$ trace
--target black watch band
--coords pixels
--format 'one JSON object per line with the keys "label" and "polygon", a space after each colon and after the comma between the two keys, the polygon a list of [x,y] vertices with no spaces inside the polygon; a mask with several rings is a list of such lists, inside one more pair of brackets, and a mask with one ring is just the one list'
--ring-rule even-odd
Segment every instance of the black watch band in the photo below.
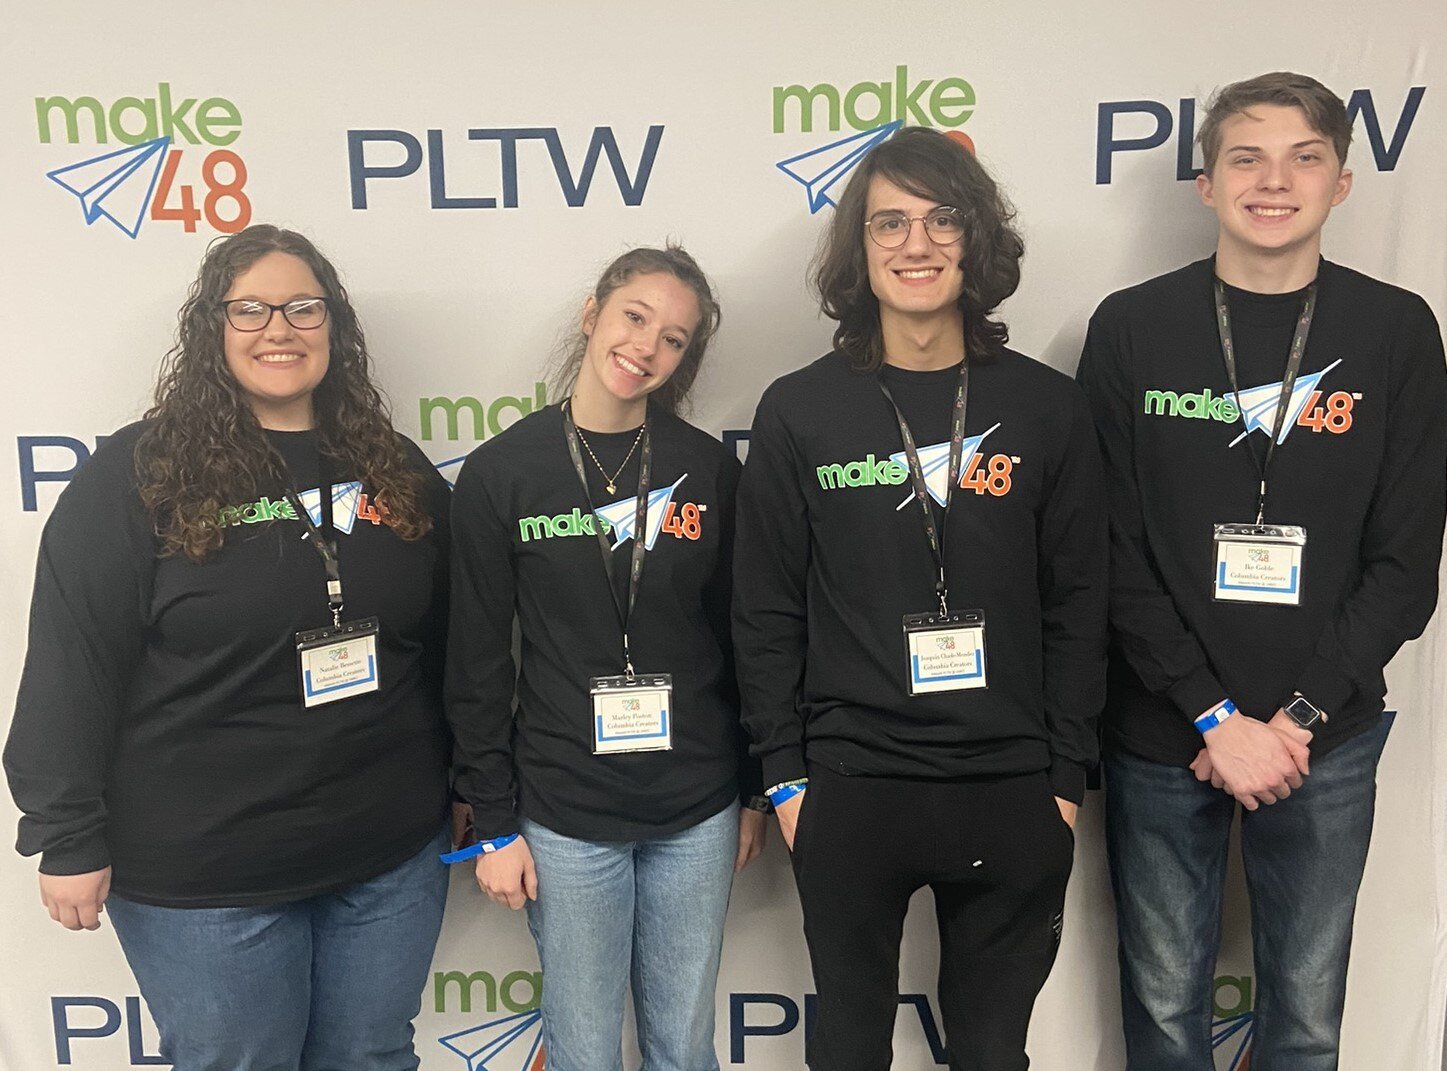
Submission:
{"label": "black watch band", "polygon": [[745,802],[744,806],[748,809],[764,814],[768,814],[773,812],[773,806],[767,795],[753,795]]}

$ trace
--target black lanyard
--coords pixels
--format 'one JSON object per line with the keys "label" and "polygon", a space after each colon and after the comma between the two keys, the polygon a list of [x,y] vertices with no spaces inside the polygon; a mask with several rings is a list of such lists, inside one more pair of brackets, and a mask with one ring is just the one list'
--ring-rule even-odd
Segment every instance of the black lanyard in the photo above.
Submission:
{"label": "black lanyard", "polygon": [[639,445],[639,478],[634,517],[633,540],[626,607],[620,599],[614,581],[613,551],[604,532],[592,500],[579,447],[579,433],[571,413],[570,399],[562,404],[563,427],[570,455],[592,517],[608,583],[609,592],[616,610],[622,634],[625,674],[630,678],[635,676],[631,655],[628,629],[641,581],[646,551],[648,502],[650,491],[651,457],[651,441],[646,416]]}
{"label": "black lanyard", "polygon": [[968,388],[968,361],[962,359],[952,414],[948,477],[946,488],[943,516],[937,529],[930,501],[930,497],[915,441],[906,419],[882,376],[877,381],[881,390],[894,409],[903,443],[914,493],[922,508],[925,533],[936,565],[936,591],[942,614],[948,615],[948,591],[943,554],[945,528],[954,491],[959,480],[962,459]]}
{"label": "black lanyard", "polygon": [[335,627],[340,627],[341,615],[344,605],[333,517],[332,483],[324,457],[320,463],[319,510],[321,518],[320,529],[311,517],[289,477],[286,495],[294,511],[305,526],[309,540],[322,558],[327,582],[328,602]]}
{"label": "black lanyard", "polygon": [[[1259,476],[1257,525],[1263,524],[1269,467],[1281,434],[1303,358],[1306,344],[1316,305],[1317,286],[1314,281],[1307,289],[1293,336],[1279,398],[1264,459],[1258,453],[1250,436],[1248,423],[1246,444]],[[1236,407],[1245,423],[1246,417],[1241,401],[1229,312],[1223,284],[1218,277],[1214,282],[1216,316],[1221,348]]]}

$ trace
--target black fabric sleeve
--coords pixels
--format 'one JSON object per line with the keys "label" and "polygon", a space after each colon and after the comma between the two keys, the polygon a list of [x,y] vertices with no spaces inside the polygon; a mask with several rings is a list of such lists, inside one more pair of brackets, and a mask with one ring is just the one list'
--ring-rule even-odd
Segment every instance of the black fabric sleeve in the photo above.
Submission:
{"label": "black fabric sleeve", "polygon": [[733,608],[734,636],[744,721],[762,765],[763,783],[768,786],[805,776],[802,721],[797,700],[804,673],[807,643],[806,588],[810,557],[810,536],[806,502],[798,482],[796,453],[774,405],[772,392],[766,392],[756,412],[738,500]]}
{"label": "black fabric sleeve", "polygon": [[[703,606],[711,627],[717,636],[725,661],[725,687],[729,700],[737,710],[738,702],[736,668],[730,624],[730,612],[733,583],[734,552],[737,496],[741,467],[729,456],[719,468],[716,489],[720,546],[715,571],[703,593]],[[737,729],[738,755],[738,782],[740,801],[745,802],[763,792],[761,762],[750,751],[748,735],[740,719]]]}
{"label": "black fabric sleeve", "polygon": [[1167,696],[1190,721],[1226,697],[1226,692],[1208,663],[1203,647],[1187,627],[1164,584],[1147,543],[1133,460],[1133,433],[1128,348],[1119,325],[1110,314],[1107,301],[1091,319],[1077,376],[1089,399],[1103,462],[1109,510],[1110,572],[1109,619],[1126,660],[1149,691]]}
{"label": "black fabric sleeve", "polygon": [[1404,330],[1395,356],[1399,372],[1386,410],[1388,422],[1382,460],[1360,543],[1361,573],[1354,588],[1325,627],[1297,686],[1301,694],[1332,716],[1345,707],[1358,684],[1375,681],[1402,644],[1422,634],[1435,609],[1447,494],[1447,373],[1440,328],[1425,301],[1412,295],[1414,306],[1402,317],[1412,325]]}
{"label": "black fabric sleeve", "polygon": [[1042,618],[1044,708],[1051,752],[1050,778],[1055,795],[1079,804],[1084,797],[1087,768],[1098,760],[1098,718],[1104,704],[1109,552],[1100,463],[1090,411],[1081,390],[1072,390],[1074,404],[1066,449],[1049,477],[1038,525],[1039,580]]}
{"label": "black fabric sleeve", "polygon": [[515,584],[509,532],[494,504],[485,481],[486,458],[476,453],[464,464],[453,493],[451,595],[445,697],[447,715],[455,740],[454,792],[473,807],[474,828],[480,841],[518,832],[512,738],[516,673],[512,641],[515,610]]}
{"label": "black fabric sleeve", "polygon": [[115,731],[123,711],[129,676],[141,654],[154,557],[132,478],[133,436],[117,437],[96,453],[61,494],[42,534],[29,623],[29,643],[3,762],[11,791],[21,812],[17,848],[22,855],[42,854],[40,872],[59,876],[87,873],[108,867],[105,790]]}

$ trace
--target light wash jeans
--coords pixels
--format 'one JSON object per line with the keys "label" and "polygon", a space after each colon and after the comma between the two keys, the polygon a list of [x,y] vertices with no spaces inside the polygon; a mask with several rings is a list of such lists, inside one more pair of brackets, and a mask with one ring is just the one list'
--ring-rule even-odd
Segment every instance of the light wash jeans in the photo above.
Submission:
{"label": "light wash jeans", "polygon": [[[1390,725],[1385,719],[1311,764],[1311,774],[1286,800],[1241,814],[1241,845],[1251,911],[1256,981],[1251,1071],[1335,1071],[1354,911],[1373,825],[1376,768]],[[1106,755],[1107,842],[1117,909],[1123,1016],[1129,1071],[1213,1071],[1211,1033],[1213,970],[1221,935],[1221,905],[1230,827],[1237,804],[1228,794],[1196,779],[1190,769],[1154,763],[1116,750]]]}
{"label": "light wash jeans", "polygon": [[631,842],[592,842],[568,838],[524,818],[521,827],[538,871],[538,900],[527,902],[528,923],[538,946],[544,979],[541,1009],[548,1071],[617,1071],[622,1067],[621,1044],[625,999],[630,977],[644,1071],[719,1071],[714,1045],[715,991],[725,918],[737,849],[739,807],[732,803],[718,815],[670,836]]}
{"label": "light wash jeans", "polygon": [[182,1071],[416,1071],[411,1020],[416,1016],[441,925],[448,878],[437,854],[449,845],[445,830],[413,858],[377,878],[335,892],[285,904],[228,908],[181,908],[144,905],[111,896],[105,907],[159,1030],[161,1054]]}

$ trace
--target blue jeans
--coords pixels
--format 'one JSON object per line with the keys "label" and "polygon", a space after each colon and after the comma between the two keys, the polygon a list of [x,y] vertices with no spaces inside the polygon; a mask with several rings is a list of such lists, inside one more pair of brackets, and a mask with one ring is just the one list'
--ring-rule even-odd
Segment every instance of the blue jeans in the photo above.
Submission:
{"label": "blue jeans", "polygon": [[718,815],[670,836],[632,842],[591,842],[565,837],[524,818],[521,828],[538,870],[538,900],[527,902],[528,924],[536,941],[543,971],[542,1024],[548,1071],[620,1071],[625,995],[630,977],[644,1071],[719,1071],[713,1043],[715,992],[725,918],[737,849],[739,807],[732,803]]}
{"label": "blue jeans", "polygon": [[[1354,911],[1372,829],[1376,791],[1375,770],[1390,726],[1386,719],[1313,763],[1304,784],[1283,801],[1241,815],[1242,856],[1251,910],[1256,986],[1251,1071],[1331,1071],[1336,1068]],[[1107,843],[1118,918],[1123,1019],[1129,1071],[1211,1071],[1213,973],[1220,941],[1222,893],[1235,800],[1186,769],[1153,762],[1113,749],[1106,755]]]}
{"label": "blue jeans", "polygon": [[415,857],[375,879],[297,902],[256,907],[216,908],[156,907],[110,897],[105,907],[159,1030],[161,1054],[179,1071],[409,1071],[417,1068],[411,1021],[417,1014],[441,923],[448,875],[437,855],[448,847],[445,831]]}

